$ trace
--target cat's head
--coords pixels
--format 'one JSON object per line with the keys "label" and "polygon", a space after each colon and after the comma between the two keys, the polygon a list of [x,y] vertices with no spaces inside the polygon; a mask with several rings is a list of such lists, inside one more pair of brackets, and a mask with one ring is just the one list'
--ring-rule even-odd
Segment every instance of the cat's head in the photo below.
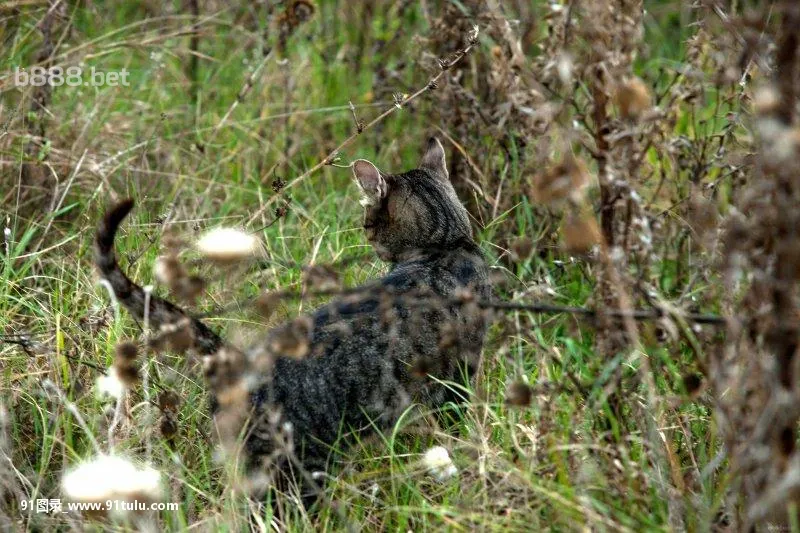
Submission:
{"label": "cat's head", "polygon": [[418,254],[438,250],[445,250],[467,239],[471,241],[471,229],[467,212],[459,200],[450,182],[446,166],[444,149],[438,139],[432,138],[428,141],[418,168],[399,174],[390,174],[382,172],[371,162],[361,159],[353,163],[354,176],[362,195],[361,202],[365,209],[363,226],[368,240],[382,260],[397,262],[411,258]]}

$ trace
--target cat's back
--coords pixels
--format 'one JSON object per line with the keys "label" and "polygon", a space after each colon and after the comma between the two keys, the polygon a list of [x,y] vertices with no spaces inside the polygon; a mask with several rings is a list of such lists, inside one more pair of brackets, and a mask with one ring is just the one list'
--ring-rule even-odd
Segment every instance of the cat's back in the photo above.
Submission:
{"label": "cat's back", "polygon": [[397,292],[405,292],[428,288],[441,297],[448,299],[453,296],[462,288],[471,291],[479,298],[488,298],[490,294],[489,273],[487,264],[478,246],[473,242],[465,240],[463,244],[448,249],[432,250],[413,259],[399,264],[382,279],[382,285]]}

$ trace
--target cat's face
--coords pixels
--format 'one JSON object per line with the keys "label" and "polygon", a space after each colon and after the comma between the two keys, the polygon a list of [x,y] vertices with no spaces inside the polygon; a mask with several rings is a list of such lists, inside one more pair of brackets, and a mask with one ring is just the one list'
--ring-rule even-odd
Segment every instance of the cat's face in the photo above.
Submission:
{"label": "cat's face", "polygon": [[364,227],[367,238],[381,259],[393,262],[402,261],[413,257],[421,251],[428,252],[438,249],[445,250],[461,239],[471,238],[471,228],[466,210],[457,197],[448,177],[443,146],[436,138],[430,138],[418,168],[401,174],[387,174],[380,171],[367,160],[356,160],[353,165],[354,176],[362,195],[361,203],[365,208]]}

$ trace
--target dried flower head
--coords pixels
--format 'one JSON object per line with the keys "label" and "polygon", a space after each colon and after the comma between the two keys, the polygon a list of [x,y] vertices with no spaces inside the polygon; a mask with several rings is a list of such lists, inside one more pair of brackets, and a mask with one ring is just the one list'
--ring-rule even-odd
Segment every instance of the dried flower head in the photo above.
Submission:
{"label": "dried flower head", "polygon": [[491,269],[489,273],[489,280],[491,285],[497,289],[502,289],[506,287],[509,283],[509,278],[505,271],[498,269]]}
{"label": "dried flower head", "polygon": [[227,263],[243,260],[255,256],[259,250],[259,241],[255,236],[238,229],[230,228],[215,228],[202,235],[195,244],[197,250],[206,258],[216,262]]}
{"label": "dried flower head", "polygon": [[686,391],[690,396],[694,396],[700,392],[703,386],[703,379],[701,375],[696,373],[689,373],[683,376],[683,384]]}
{"label": "dried flower head", "polygon": [[171,231],[173,230],[166,230],[161,239],[161,247],[165,255],[169,255],[174,256],[178,254],[186,248],[187,244],[185,240]]}
{"label": "dried flower head", "polygon": [[296,319],[275,331],[270,341],[270,349],[275,353],[298,359],[304,358],[309,353],[311,336],[313,325],[313,321],[311,317],[307,316],[303,316]]}
{"label": "dried flower head", "polygon": [[341,286],[340,280],[337,272],[331,267],[327,265],[311,265],[303,268],[303,282],[306,288],[310,290],[323,292],[328,291],[338,290]]}
{"label": "dried flower head", "polygon": [[215,395],[219,408],[214,417],[214,421],[224,452],[229,452],[235,449],[243,426],[247,420],[249,411],[250,391],[244,379],[240,379],[227,386],[215,390]]}
{"label": "dried flower head", "polygon": [[254,302],[255,309],[264,320],[269,319],[276,311],[282,299],[280,294],[272,291],[267,291],[258,296]]}
{"label": "dried flower head", "polygon": [[194,336],[191,328],[191,324],[188,319],[184,319],[176,323],[163,325],[156,336],[148,340],[148,348],[154,351],[165,350],[170,350],[176,353],[182,354],[194,346]]}
{"label": "dried flower head", "polygon": [[163,390],[158,396],[158,404],[159,408],[162,412],[169,411],[173,412],[177,412],[178,408],[180,404],[180,396],[173,391],[169,390]]}
{"label": "dried flower head", "polygon": [[586,215],[569,214],[565,220],[562,227],[562,234],[565,246],[568,251],[572,253],[579,254],[586,253],[602,241],[602,237],[596,221],[593,217]]}
{"label": "dried flower head", "polygon": [[424,455],[422,461],[425,468],[437,481],[441,482],[451,478],[457,474],[458,470],[451,458],[447,449],[441,446],[436,446],[427,450]]}
{"label": "dried flower head", "polygon": [[171,288],[177,284],[179,280],[183,279],[187,274],[177,257],[173,255],[162,255],[157,258],[154,264],[154,276],[157,282],[165,285]]}
{"label": "dried flower head", "polygon": [[310,19],[313,15],[315,11],[315,6],[313,2],[309,0],[294,0],[289,7],[287,11],[291,13],[295,25],[302,23]]}
{"label": "dried flower head", "polygon": [[138,466],[129,460],[116,455],[100,455],[70,470],[62,479],[62,489],[64,497],[72,501],[90,503],[112,500],[154,502],[163,497],[161,482],[161,473],[149,466]]}
{"label": "dried flower head", "polygon": [[633,77],[617,85],[614,96],[614,100],[619,110],[622,117],[626,119],[637,119],[652,107],[652,99],[649,88],[640,78]]}
{"label": "dried flower head", "polygon": [[206,282],[202,277],[195,275],[181,278],[177,284],[173,287],[172,291],[176,297],[192,306],[205,290]]}
{"label": "dried flower head", "polygon": [[134,343],[127,341],[117,344],[115,352],[114,368],[116,372],[116,376],[126,388],[130,388],[139,381],[138,365],[136,361],[138,350]]}
{"label": "dried flower head", "polygon": [[528,384],[522,381],[516,381],[510,385],[506,393],[506,403],[513,406],[524,407],[530,406],[533,396],[533,390]]}
{"label": "dried flower head", "polygon": [[279,177],[275,177],[271,183],[271,187],[274,192],[277,193],[281,191],[286,185],[286,182]]}
{"label": "dried flower head", "polygon": [[236,383],[240,382],[242,376],[248,368],[247,361],[244,355],[239,351],[229,346],[225,346],[212,355],[206,356],[202,359],[204,373],[207,381],[213,391],[221,390],[229,387]]}
{"label": "dried flower head", "polygon": [[582,199],[584,190],[591,179],[584,161],[576,158],[570,153],[566,155],[562,161],[534,177],[531,192],[534,201],[546,204],[569,198],[576,202]]}
{"label": "dried flower head", "polygon": [[278,41],[278,46],[281,51],[285,50],[286,44],[289,38],[296,30],[299,26],[313,16],[315,9],[314,3],[309,0],[293,0],[284,4],[285,8],[276,18],[276,24],[279,30]]}
{"label": "dried flower head", "polygon": [[753,107],[755,112],[760,115],[769,115],[774,113],[780,108],[781,102],[780,95],[773,85],[765,85],[756,90],[753,97]]}
{"label": "dried flower head", "polygon": [[170,446],[174,445],[174,440],[177,435],[179,428],[175,415],[171,413],[163,413],[159,423],[159,430],[163,438],[167,441]]}
{"label": "dried flower head", "polygon": [[138,353],[138,349],[135,343],[128,341],[125,341],[118,343],[115,349],[115,356],[118,361],[132,361],[136,359]]}
{"label": "dried flower head", "polygon": [[693,187],[689,197],[687,217],[692,229],[700,238],[700,242],[709,241],[708,237],[712,237],[718,223],[719,214],[717,206],[715,202],[704,197],[697,187]]}
{"label": "dried flower head", "polygon": [[515,261],[523,261],[530,257],[534,247],[533,241],[528,237],[519,237],[510,242],[510,250],[512,254],[512,259]]}

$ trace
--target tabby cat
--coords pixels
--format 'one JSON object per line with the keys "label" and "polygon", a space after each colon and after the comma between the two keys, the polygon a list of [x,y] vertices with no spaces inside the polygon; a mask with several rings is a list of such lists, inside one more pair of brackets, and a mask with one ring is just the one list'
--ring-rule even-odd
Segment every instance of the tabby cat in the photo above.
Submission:
{"label": "tabby cat", "polygon": [[[490,298],[487,266],[472,234],[467,212],[458,199],[448,177],[443,147],[436,138],[430,139],[418,168],[399,174],[385,174],[365,159],[354,161],[353,172],[365,211],[363,225],[367,238],[380,258],[391,264],[388,274],[359,288],[354,296],[343,296],[316,310],[302,321],[295,320],[270,331],[263,340],[242,353],[227,344],[207,326],[168,301],[151,295],[147,317],[152,326],[161,328],[181,323],[189,324],[195,352],[208,356],[211,391],[219,411],[229,404],[229,393],[222,394],[227,385],[245,384],[248,415],[244,444],[249,467],[258,469],[273,468],[283,480],[291,480],[308,490],[309,473],[325,470],[330,464],[332,446],[348,441],[341,436],[367,433],[391,427],[410,404],[421,403],[435,409],[459,397],[445,382],[461,382],[473,375],[479,362],[486,326],[485,316],[477,302]],[[129,199],[114,206],[100,223],[96,237],[95,264],[122,304],[141,320],[145,310],[145,292],[122,272],[115,258],[113,244],[118,227],[133,206]],[[308,343],[308,356],[301,358],[281,351],[286,335]],[[237,380],[244,371],[250,374],[246,380]],[[286,446],[287,433],[292,443]]]}

